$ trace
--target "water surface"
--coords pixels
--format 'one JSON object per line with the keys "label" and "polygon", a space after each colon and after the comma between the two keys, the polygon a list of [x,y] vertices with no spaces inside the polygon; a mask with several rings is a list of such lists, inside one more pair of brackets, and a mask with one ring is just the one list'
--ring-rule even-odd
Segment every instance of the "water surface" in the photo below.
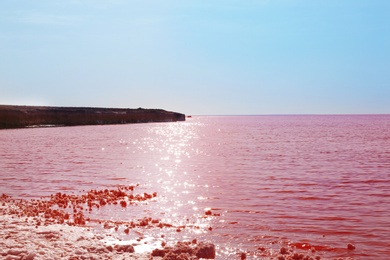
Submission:
{"label": "water surface", "polygon": [[[247,116],[225,117],[193,117],[184,122],[94,126],[6,130],[0,131],[0,192],[19,198],[37,198],[59,192],[82,193],[87,190],[121,185],[140,184],[136,192],[158,192],[155,201],[124,209],[107,208],[93,213],[93,217],[99,219],[124,220],[146,216],[152,216],[174,224],[190,224],[201,228],[194,230],[172,231],[167,236],[171,241],[194,238],[211,240],[217,245],[219,259],[227,259],[239,249],[251,252],[253,258],[260,257],[257,249],[263,247],[271,248],[290,243],[307,243],[325,248],[320,254],[323,258],[350,257],[357,259],[381,259],[385,256],[390,256],[390,217],[390,116],[384,115],[356,116]],[[160,236],[161,230],[147,230],[150,236]],[[218,216],[204,217],[207,207]],[[356,244],[356,250],[346,250],[347,243]],[[136,234],[123,235],[122,239],[129,239]]]}

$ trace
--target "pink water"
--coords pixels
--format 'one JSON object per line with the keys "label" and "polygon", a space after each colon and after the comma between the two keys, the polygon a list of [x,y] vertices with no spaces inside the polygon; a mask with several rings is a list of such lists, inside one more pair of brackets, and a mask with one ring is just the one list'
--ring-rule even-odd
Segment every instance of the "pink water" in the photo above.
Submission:
{"label": "pink water", "polygon": [[[138,192],[158,192],[156,201],[124,209],[106,208],[92,214],[98,219],[127,220],[144,216],[153,216],[175,224],[193,223],[203,228],[196,230],[172,231],[165,236],[172,241],[192,238],[207,239],[216,243],[219,259],[229,259],[240,249],[251,253],[250,258],[261,257],[256,253],[259,247],[271,248],[289,243],[308,243],[326,248],[319,253],[323,258],[348,257],[355,259],[385,259],[390,257],[390,115],[371,116],[248,116],[226,117],[192,117],[185,122],[169,123],[6,130],[0,131],[0,192],[19,198],[34,198],[52,194],[59,191],[81,193],[85,190],[139,183]],[[209,208],[220,216],[204,218],[204,208]],[[161,230],[145,230],[151,237],[160,235]],[[355,244],[356,250],[346,250],[347,243]],[[129,239],[132,235],[123,235],[123,239]]]}

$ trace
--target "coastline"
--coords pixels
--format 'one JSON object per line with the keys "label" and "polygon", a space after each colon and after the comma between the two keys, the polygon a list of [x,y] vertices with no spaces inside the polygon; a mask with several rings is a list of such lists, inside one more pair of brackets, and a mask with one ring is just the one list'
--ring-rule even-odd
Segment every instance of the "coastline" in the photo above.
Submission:
{"label": "coastline", "polygon": [[[252,259],[252,257],[266,259],[291,260],[323,260],[321,251],[328,250],[324,247],[298,243],[287,245],[270,245],[270,247],[260,247],[255,251],[243,251],[239,249],[232,254],[226,255],[219,251],[223,249],[208,241],[198,241],[195,237],[188,241],[179,241],[174,244],[168,242],[164,230],[183,228],[194,228],[190,226],[175,226],[156,219],[146,218],[118,222],[94,220],[88,218],[87,212],[109,205],[119,207],[125,207],[129,205],[135,205],[139,202],[153,199],[158,194],[133,194],[134,186],[118,186],[117,189],[107,190],[92,190],[82,195],[69,195],[62,193],[57,193],[45,198],[26,200],[13,198],[4,194],[0,195],[0,256],[8,260],[19,259],[26,260],[61,259],[77,260],[82,259],[129,259],[148,260],[152,259],[173,260],[180,259],[184,260],[207,259]],[[142,235],[144,229],[159,228],[163,234],[155,238]],[[118,227],[121,232],[138,234],[138,238],[131,240],[121,240],[118,236]],[[109,232],[99,232],[93,224],[100,226]],[[206,217],[215,215],[209,210],[204,213]],[[349,250],[355,249],[353,245],[348,245]]]}
{"label": "coastline", "polygon": [[[115,233],[98,233],[91,227],[87,225],[84,213],[78,200],[82,199],[82,197],[58,193],[48,198],[42,198],[38,200],[32,200],[14,199],[4,194],[0,195],[0,238],[0,255],[6,259],[23,259],[27,260],[38,259],[121,259],[149,259],[147,252],[135,252],[136,245],[133,240],[126,243],[122,243],[115,237]],[[89,193],[89,198],[88,202],[92,203],[91,197],[93,193]],[[137,195],[135,201],[144,199]],[[116,201],[125,196],[118,196]],[[88,201],[84,197],[83,202]],[[96,207],[100,204],[92,205]],[[121,195],[126,194],[123,191]],[[100,200],[104,196],[100,196]]]}
{"label": "coastline", "polygon": [[[15,199],[5,194],[0,195],[0,255],[6,259],[22,259],[26,260],[53,259],[138,259],[142,260],[149,259],[215,259],[215,246],[209,242],[193,240],[169,244],[163,234],[159,237],[150,237],[144,236],[142,230],[156,228],[163,230],[180,228],[171,224],[165,223],[158,219],[145,218],[126,221],[97,220],[88,218],[90,212],[109,205],[124,208],[130,205],[136,205],[140,202],[152,200],[156,197],[157,193],[150,194],[146,193],[140,194],[133,193],[135,186],[118,186],[117,189],[92,190],[82,195],[68,195],[64,193],[57,193],[50,196],[32,200]],[[121,240],[118,235],[118,229],[127,234],[131,232],[138,234],[138,238],[130,240]],[[107,232],[101,232],[95,227],[103,228]]]}
{"label": "coastline", "polygon": [[25,128],[63,126],[94,125],[117,124],[142,123],[153,122],[168,122],[185,121],[185,115],[180,113],[168,111],[160,109],[148,109],[140,108],[136,109],[122,108],[107,108],[85,107],[66,107],[32,106],[0,105],[0,129]]}

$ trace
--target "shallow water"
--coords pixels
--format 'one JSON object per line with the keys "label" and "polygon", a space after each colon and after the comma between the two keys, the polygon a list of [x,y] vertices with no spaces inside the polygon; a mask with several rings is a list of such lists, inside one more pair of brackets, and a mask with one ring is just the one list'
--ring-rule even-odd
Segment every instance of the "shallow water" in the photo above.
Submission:
{"label": "shallow water", "polygon": [[[92,218],[122,221],[145,216],[152,216],[176,225],[193,225],[201,228],[166,233],[166,238],[173,241],[192,238],[209,239],[217,245],[219,258],[228,260],[238,249],[250,252],[252,258],[261,257],[258,251],[259,247],[275,248],[290,243],[308,243],[316,247],[323,258],[350,257],[357,259],[382,259],[390,256],[390,216],[390,115],[371,116],[247,116],[225,117],[193,117],[184,122],[72,127],[7,130],[0,131],[0,192],[19,198],[36,198],[59,192],[76,193],[118,185],[140,184],[136,192],[157,192],[158,196],[153,201],[124,209],[109,207],[93,212]],[[145,230],[147,236],[156,237],[161,236],[161,230]],[[205,207],[220,216],[205,216]],[[137,234],[123,234],[121,239],[133,239]],[[347,250],[347,243],[355,244],[357,250]]]}

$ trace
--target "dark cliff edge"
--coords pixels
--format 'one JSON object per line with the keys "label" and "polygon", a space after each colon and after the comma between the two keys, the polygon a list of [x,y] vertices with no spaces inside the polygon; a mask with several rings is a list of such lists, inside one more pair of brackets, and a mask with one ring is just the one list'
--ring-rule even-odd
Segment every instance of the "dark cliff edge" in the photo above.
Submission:
{"label": "dark cliff edge", "polygon": [[159,122],[166,122],[185,121],[185,115],[180,113],[172,112],[159,109],[145,109],[141,108],[137,109],[111,108],[76,107],[56,107],[34,106],[26,106],[0,105],[0,129],[21,128],[29,127],[52,126],[66,126],[89,125],[120,124],[136,123]]}

